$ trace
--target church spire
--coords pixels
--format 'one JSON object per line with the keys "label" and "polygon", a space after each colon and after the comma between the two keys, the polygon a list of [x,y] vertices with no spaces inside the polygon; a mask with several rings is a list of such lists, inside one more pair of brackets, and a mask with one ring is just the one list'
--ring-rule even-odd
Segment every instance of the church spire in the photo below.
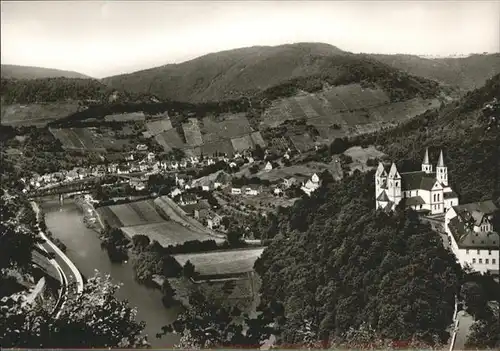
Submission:
{"label": "church spire", "polygon": [[445,167],[444,163],[443,154],[442,150],[441,149],[440,154],[438,162],[437,167]]}
{"label": "church spire", "polygon": [[430,165],[429,158],[428,149],[427,147],[425,153],[424,158],[422,164],[428,165],[429,163]]}
{"label": "church spire", "polygon": [[423,161],[421,166],[421,170],[427,174],[432,173],[432,166],[429,161],[429,157],[428,148],[426,148],[426,149]]}

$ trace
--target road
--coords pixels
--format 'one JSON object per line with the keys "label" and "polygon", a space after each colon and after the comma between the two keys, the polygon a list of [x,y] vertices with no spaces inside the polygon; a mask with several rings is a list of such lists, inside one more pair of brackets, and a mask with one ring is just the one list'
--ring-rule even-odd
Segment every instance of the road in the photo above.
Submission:
{"label": "road", "polygon": [[471,327],[474,322],[473,317],[468,314],[464,311],[459,311],[457,317],[459,320],[458,329],[453,350],[464,350],[465,342],[466,342],[470,327]]}
{"label": "road", "polygon": [[62,309],[67,300],[76,294],[83,292],[83,278],[81,274],[75,266],[69,259],[45,234],[40,228],[39,224],[41,219],[40,216],[40,210],[37,203],[31,202],[32,207],[36,214],[38,222],[37,227],[40,237],[46,241],[42,244],[38,244],[41,250],[54,256],[50,261],[59,273],[62,287],[61,293],[54,312],[59,316]]}

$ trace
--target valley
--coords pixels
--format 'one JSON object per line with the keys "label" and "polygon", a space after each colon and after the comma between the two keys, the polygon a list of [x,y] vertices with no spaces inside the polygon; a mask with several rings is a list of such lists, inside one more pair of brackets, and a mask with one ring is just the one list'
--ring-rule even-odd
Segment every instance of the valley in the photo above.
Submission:
{"label": "valley", "polygon": [[[6,214],[5,234],[20,240],[12,226],[28,209],[18,209],[9,199],[40,201],[47,212],[44,224],[85,277],[90,290],[82,297],[104,296],[105,304],[78,302],[82,319],[94,312],[106,314],[116,306],[131,319],[116,319],[111,329],[133,328],[127,347],[140,344],[145,330],[153,347],[164,347],[168,341],[191,347],[262,345],[263,340],[273,340],[279,346],[358,348],[363,342],[378,348],[394,348],[398,342],[418,348],[452,349],[457,335],[450,326],[466,312],[476,320],[470,340],[459,334],[460,344],[484,345],[477,340],[486,333],[490,344],[496,343],[492,326],[497,317],[492,302],[498,289],[498,272],[483,274],[479,266],[465,267],[453,245],[445,243],[446,213],[430,214],[398,198],[395,189],[378,196],[380,177],[390,187],[425,165],[421,155],[439,155],[461,204],[492,203],[482,218],[496,226],[500,213],[493,209],[500,201],[499,67],[495,55],[479,55],[459,79],[452,77],[466,61],[446,60],[448,67],[437,73],[434,61],[396,55],[381,56],[349,53],[326,43],[301,43],[288,45],[251,47],[210,54],[185,62],[98,80],[70,73],[17,68],[2,76],[2,110],[1,133],[4,191],[1,200],[18,212]],[[105,335],[93,341],[101,346],[108,332],[95,320],[81,333]],[[32,245],[27,238],[24,244],[7,246],[27,249],[17,259],[30,266]],[[40,199],[40,193],[66,188],[57,202]],[[72,307],[63,308],[63,323],[44,315],[45,320],[70,325]],[[111,274],[102,284],[91,275],[95,268]],[[413,199],[440,185],[422,183]],[[127,284],[114,298],[114,288],[99,289],[115,282]],[[38,261],[50,270],[49,258],[36,255]],[[70,185],[80,182],[88,185],[76,191]],[[132,308],[139,307],[136,321]],[[70,346],[69,339],[59,345]]]}

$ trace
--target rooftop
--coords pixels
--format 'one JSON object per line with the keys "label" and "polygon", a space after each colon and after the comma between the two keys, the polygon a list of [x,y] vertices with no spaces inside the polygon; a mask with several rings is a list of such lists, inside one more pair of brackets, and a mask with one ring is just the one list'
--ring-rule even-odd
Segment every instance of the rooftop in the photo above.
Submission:
{"label": "rooftop", "polygon": [[458,217],[454,217],[454,218],[450,220],[448,226],[457,244],[460,249],[480,249],[499,250],[499,234],[495,232],[475,232],[467,228],[465,223]]}
{"label": "rooftop", "polygon": [[436,181],[436,173],[426,173],[422,171],[417,171],[415,172],[411,172],[401,173],[402,183],[402,190],[414,190],[416,189],[431,190],[434,185]]}

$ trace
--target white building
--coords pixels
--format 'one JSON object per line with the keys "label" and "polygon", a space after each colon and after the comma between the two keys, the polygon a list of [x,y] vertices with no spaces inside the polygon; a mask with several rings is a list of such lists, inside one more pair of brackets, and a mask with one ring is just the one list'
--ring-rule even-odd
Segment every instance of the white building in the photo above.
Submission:
{"label": "white building", "polygon": [[231,188],[231,194],[235,195],[239,195],[243,193],[242,192],[241,188],[233,188],[235,187]]}
{"label": "white building", "polygon": [[254,196],[258,195],[259,193],[258,189],[251,187],[246,187],[245,190],[245,195],[249,195]]}
{"label": "white building", "polygon": [[447,167],[444,165],[443,154],[441,150],[436,170],[437,171],[433,173],[432,166],[429,161],[428,150],[426,150],[423,162],[421,166],[421,171],[399,173],[395,164],[393,163],[388,174],[383,166],[380,162],[375,175],[375,190],[376,208],[381,209],[394,210],[401,200],[405,200],[406,206],[418,211],[427,211],[431,214],[444,214],[450,208],[459,204],[458,196],[448,184],[448,176]]}
{"label": "white building", "polygon": [[272,164],[270,164],[272,163],[268,161],[266,164],[264,169],[267,171],[271,171],[273,168]]}
{"label": "white building", "polygon": [[319,188],[320,185],[318,176],[315,172],[309,180],[301,187],[301,190],[309,196],[316,190]]}
{"label": "white building", "polygon": [[494,274],[498,275],[499,267],[499,233],[495,232],[491,222],[493,215],[497,208],[491,200],[481,202],[471,203],[452,207],[446,212],[445,219],[445,229],[449,239],[452,250],[462,267],[469,266],[475,271],[483,273],[489,271]]}

